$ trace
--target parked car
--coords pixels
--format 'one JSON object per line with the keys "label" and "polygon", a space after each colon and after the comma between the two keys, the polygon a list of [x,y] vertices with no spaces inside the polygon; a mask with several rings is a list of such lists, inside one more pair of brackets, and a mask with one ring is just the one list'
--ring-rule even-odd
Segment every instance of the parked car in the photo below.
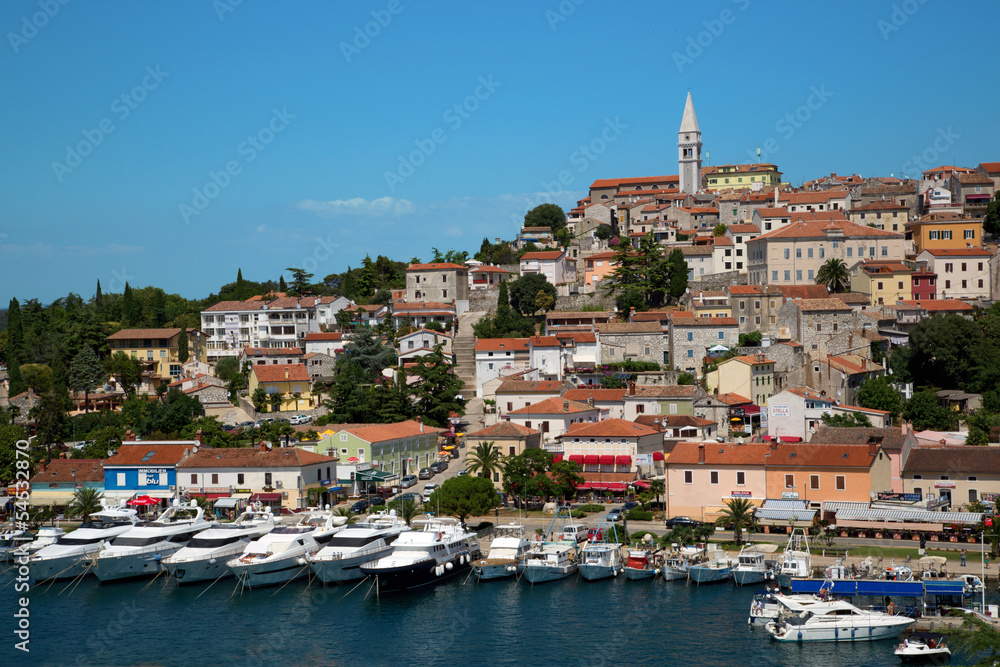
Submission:
{"label": "parked car", "polygon": [[665,523],[666,527],[671,528],[679,526],[692,526],[692,527],[701,525],[701,522],[697,521],[686,516],[678,516],[669,519]]}
{"label": "parked car", "polygon": [[603,538],[603,531],[602,531],[595,527],[588,530],[587,539],[590,541],[601,541]]}
{"label": "parked car", "polygon": [[441,486],[438,484],[430,483],[432,484],[426,484],[423,489],[423,502],[427,504],[430,500],[430,497],[433,492]]}
{"label": "parked car", "polygon": [[362,514],[370,507],[371,503],[367,500],[362,499],[357,501],[350,507],[349,512],[351,514]]}
{"label": "parked car", "polygon": [[280,417],[273,420],[274,421],[282,423],[290,423],[290,421],[288,418]]}
{"label": "parked car", "polygon": [[418,475],[409,474],[403,476],[400,481],[400,488],[408,488],[414,486],[418,480]]}
{"label": "parked car", "polygon": [[241,430],[245,428],[251,428],[255,426],[255,422],[251,421],[245,421],[237,424],[236,427],[237,429]]}
{"label": "parked car", "polygon": [[429,465],[430,468],[435,474],[440,473],[447,469],[447,462],[436,462]]}
{"label": "parked car", "polygon": [[613,522],[621,521],[624,515],[622,508],[615,508],[610,511],[604,518],[608,521]]}
{"label": "parked car", "polygon": [[466,476],[469,474],[468,470],[462,470],[458,472],[456,476]]}
{"label": "parked car", "polygon": [[224,432],[232,432],[236,430],[237,430],[237,426],[232,424],[223,424],[222,423],[221,428]]}
{"label": "parked car", "polygon": [[387,504],[384,498],[380,496],[373,496],[368,499],[371,508],[379,507],[383,507]]}
{"label": "parked car", "polygon": [[411,492],[401,494],[394,499],[393,503],[399,502],[400,503],[404,502],[408,500],[412,501],[417,504],[422,504],[422,494]]}
{"label": "parked car", "polygon": [[256,428],[260,428],[265,424],[270,423],[276,421],[272,418],[261,418],[256,422],[255,427]]}
{"label": "parked car", "polygon": [[301,414],[292,416],[289,421],[291,425],[299,425],[306,424],[312,421],[312,416],[308,415]]}
{"label": "parked car", "polygon": [[418,475],[418,479],[422,480],[431,479],[436,472],[429,467],[424,468],[420,469]]}
{"label": "parked car", "polygon": [[622,511],[626,513],[631,510],[639,506],[639,503],[634,501],[630,501],[623,504]]}

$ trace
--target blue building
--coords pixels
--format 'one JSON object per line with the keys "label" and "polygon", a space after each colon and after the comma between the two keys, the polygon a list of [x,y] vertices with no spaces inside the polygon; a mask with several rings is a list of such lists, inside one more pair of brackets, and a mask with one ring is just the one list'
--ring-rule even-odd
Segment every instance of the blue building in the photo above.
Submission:
{"label": "blue building", "polygon": [[177,494],[177,482],[176,465],[198,450],[199,441],[148,441],[123,443],[114,455],[104,461],[104,479],[105,495],[110,499],[127,499],[139,495],[146,495],[153,498],[166,499],[174,498]]}

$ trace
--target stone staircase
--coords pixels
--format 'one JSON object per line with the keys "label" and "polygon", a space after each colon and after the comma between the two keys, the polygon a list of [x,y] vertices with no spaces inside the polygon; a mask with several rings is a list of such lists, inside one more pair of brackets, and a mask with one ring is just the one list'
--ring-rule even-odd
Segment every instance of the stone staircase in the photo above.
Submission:
{"label": "stone staircase", "polygon": [[483,412],[483,406],[481,397],[476,396],[475,347],[475,336],[473,330],[473,326],[488,313],[478,311],[465,313],[459,317],[459,329],[453,345],[456,363],[456,374],[463,382],[463,395],[467,401],[466,412],[466,417],[471,429],[476,430]]}

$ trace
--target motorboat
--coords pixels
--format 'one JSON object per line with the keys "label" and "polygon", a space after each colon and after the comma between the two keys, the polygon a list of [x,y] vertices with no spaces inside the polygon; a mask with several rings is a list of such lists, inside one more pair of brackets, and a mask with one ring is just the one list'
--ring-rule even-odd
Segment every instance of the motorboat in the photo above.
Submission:
{"label": "motorboat", "polygon": [[766,552],[756,545],[748,544],[743,547],[738,555],[736,564],[731,571],[731,577],[737,585],[756,584],[772,578],[773,574],[766,562]]}
{"label": "motorboat", "polygon": [[247,544],[274,529],[276,522],[269,506],[263,510],[249,508],[232,522],[217,525],[198,534],[183,547],[162,561],[170,576],[175,578],[179,584],[187,584],[209,580],[213,581],[226,576],[231,576],[232,572],[226,564],[228,560],[243,552]]}
{"label": "motorboat", "polygon": [[247,544],[241,554],[228,560],[225,564],[245,586],[256,587],[282,584],[307,575],[309,571],[309,565],[305,558],[323,548],[332,538],[346,527],[347,517],[335,516],[328,510],[315,510],[301,513],[296,524],[278,526]]}
{"label": "motorboat", "polygon": [[913,581],[913,571],[909,566],[903,565],[895,565],[893,561],[886,569],[884,575],[884,580],[899,581]]}
{"label": "motorboat", "polygon": [[34,540],[27,544],[24,549],[29,555],[37,552],[44,548],[54,544],[67,533],[61,528],[56,526],[54,527],[42,527],[38,529]]}
{"label": "motorboat", "polygon": [[100,511],[92,514],[82,523],[78,529],[57,539],[55,543],[46,546],[31,555],[28,562],[30,576],[36,581],[70,578],[82,575],[87,572],[92,565],[92,556],[98,552],[105,543],[132,529],[139,520],[136,510],[124,507],[120,508],[106,507]]}
{"label": "motorboat", "polygon": [[456,519],[448,517],[430,517],[417,521],[419,529],[403,533],[395,541],[391,552],[381,558],[364,563],[360,567],[363,573],[374,578],[377,594],[403,591],[437,584],[470,569],[472,561],[481,558],[481,548],[475,533],[468,530]]}
{"label": "motorboat", "polygon": [[495,530],[495,535],[486,558],[475,561],[472,566],[476,576],[479,581],[510,577],[516,575],[518,559],[522,558],[529,550],[533,544],[527,539],[525,525],[513,523],[502,526],[498,526]]}
{"label": "motorboat", "polygon": [[658,554],[658,550],[651,549],[652,536],[648,534],[643,537],[643,548],[629,549],[624,570],[626,578],[630,580],[642,580],[654,578],[660,571],[659,565],[663,560]]}
{"label": "motorboat", "polygon": [[801,528],[794,528],[791,533],[785,549],[779,561],[776,577],[779,586],[786,588],[790,587],[791,579],[797,577],[810,577],[812,564],[808,541],[805,531]]}
{"label": "motorboat", "polygon": [[520,577],[532,584],[557,580],[565,578],[579,570],[576,562],[577,552],[577,547],[575,543],[559,541],[555,542],[544,542],[535,544],[517,565],[517,571]]}
{"label": "motorboat", "polygon": [[688,579],[696,584],[705,583],[712,583],[729,580],[731,572],[737,561],[715,545],[709,545],[710,549],[706,553],[706,560],[700,563],[690,565],[687,569]]}
{"label": "motorboat", "polygon": [[27,553],[27,545],[34,540],[34,535],[26,529],[12,528],[0,533],[0,563],[11,561],[14,556],[13,552],[18,551],[25,554]]}
{"label": "motorboat", "polygon": [[894,654],[904,663],[925,663],[942,664],[951,660],[951,652],[941,638],[924,640],[910,636],[895,648]]}
{"label": "motorboat", "polygon": [[816,603],[825,602],[825,598],[812,594],[794,594],[788,595],[781,593],[779,588],[775,585],[773,589],[769,588],[763,593],[756,594],[751,603],[748,620],[748,624],[752,626],[763,626],[767,623],[777,619],[782,610],[786,608],[783,602],[787,601],[795,604],[799,608],[804,608]]}
{"label": "motorboat", "polygon": [[968,597],[981,594],[983,590],[983,582],[978,576],[970,574],[964,574],[958,578],[964,583],[964,595]]}
{"label": "motorboat", "polygon": [[688,568],[693,564],[701,563],[704,559],[706,551],[704,544],[698,543],[692,546],[680,546],[674,542],[671,551],[665,559],[660,570],[661,575],[666,581],[688,579]]}
{"label": "motorboat", "polygon": [[402,534],[412,529],[397,516],[395,509],[388,512],[370,515],[365,523],[349,525],[335,535],[317,553],[306,556],[306,560],[317,577],[323,582],[344,582],[363,578],[365,574],[360,569],[361,564],[377,559],[389,554],[396,539]]}
{"label": "motorboat", "polygon": [[863,610],[843,600],[831,600],[800,607],[796,603],[780,599],[783,609],[776,620],[767,623],[765,627],[775,640],[786,642],[846,642],[871,641],[898,637],[901,633],[915,623],[914,618],[877,611]]}
{"label": "motorboat", "polygon": [[[578,567],[581,577],[589,581],[598,580],[611,577],[617,577],[624,567],[621,551],[621,546],[617,541],[617,534],[614,523],[602,519],[597,528],[596,534],[599,538],[588,543],[579,551],[578,562]],[[612,541],[607,540],[610,535]]]}
{"label": "motorboat", "polygon": [[829,580],[834,581],[841,580],[852,579],[853,575],[850,569],[844,564],[844,560],[840,559],[838,562],[825,568],[824,573],[824,580]]}
{"label": "motorboat", "polygon": [[196,501],[191,501],[190,505],[174,504],[153,521],[139,523],[116,537],[97,551],[92,571],[103,582],[154,575],[162,570],[162,559],[181,549],[196,535],[216,525],[216,521],[206,521],[202,508],[198,506]]}

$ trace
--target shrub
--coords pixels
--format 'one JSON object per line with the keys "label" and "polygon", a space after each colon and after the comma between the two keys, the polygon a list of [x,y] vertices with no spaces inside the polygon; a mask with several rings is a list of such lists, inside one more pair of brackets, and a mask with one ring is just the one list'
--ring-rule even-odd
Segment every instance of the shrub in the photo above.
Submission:
{"label": "shrub", "polygon": [[572,510],[571,514],[572,518],[585,518],[587,515],[587,513],[578,509],[576,510]]}
{"label": "shrub", "polygon": [[586,512],[591,513],[601,512],[605,510],[605,506],[598,504],[586,504],[577,508],[578,510]]}
{"label": "shrub", "polygon": [[632,509],[627,514],[627,519],[633,521],[653,521],[653,513],[650,511],[645,511],[638,509]]}

